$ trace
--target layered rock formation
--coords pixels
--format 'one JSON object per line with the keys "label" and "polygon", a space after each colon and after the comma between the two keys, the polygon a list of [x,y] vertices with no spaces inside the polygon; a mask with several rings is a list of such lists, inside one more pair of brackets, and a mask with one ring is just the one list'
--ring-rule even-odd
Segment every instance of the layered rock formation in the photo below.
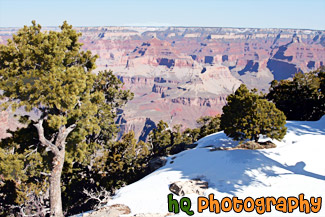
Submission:
{"label": "layered rock formation", "polygon": [[[77,27],[78,31],[82,32],[81,40],[84,44],[83,48],[99,55],[97,70],[110,69],[125,83],[125,87],[135,93],[135,98],[125,108],[123,114],[118,120],[122,125],[123,131],[134,130],[144,140],[147,134],[142,130],[150,122],[157,122],[162,119],[166,121],[171,125],[180,124],[184,127],[195,127],[195,120],[204,115],[214,115],[220,113],[228,94],[234,91],[243,82],[251,88],[255,87],[266,92],[272,79],[285,79],[289,78],[298,71],[307,72],[325,64],[325,31],[282,29],[211,28],[160,27]],[[0,43],[4,43],[18,29],[10,28],[0,28]]]}

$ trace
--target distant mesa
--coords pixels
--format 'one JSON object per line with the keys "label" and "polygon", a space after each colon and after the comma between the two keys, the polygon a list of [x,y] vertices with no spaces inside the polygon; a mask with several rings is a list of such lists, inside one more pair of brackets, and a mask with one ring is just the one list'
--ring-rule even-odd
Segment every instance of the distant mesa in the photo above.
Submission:
{"label": "distant mesa", "polygon": [[[227,95],[235,90],[241,83],[245,83],[250,89],[254,87],[260,90],[267,91],[270,83],[273,79],[281,80],[290,78],[299,71],[306,72],[315,69],[324,64],[325,56],[325,30],[273,29],[233,28],[185,27],[76,27],[75,29],[82,33],[81,41],[84,50],[89,50],[98,55],[96,70],[110,69],[125,83],[124,88],[128,88],[135,94],[134,99],[127,104],[121,116],[118,120],[123,126],[120,132],[134,130],[137,137],[141,136],[141,140],[145,140],[147,129],[153,126],[151,122],[157,123],[161,119],[169,123],[172,115],[171,127],[177,124],[182,124],[182,129],[196,127],[195,120],[202,116],[221,113]],[[5,43],[19,28],[0,28],[0,43]],[[45,30],[59,30],[59,28],[45,27]]]}

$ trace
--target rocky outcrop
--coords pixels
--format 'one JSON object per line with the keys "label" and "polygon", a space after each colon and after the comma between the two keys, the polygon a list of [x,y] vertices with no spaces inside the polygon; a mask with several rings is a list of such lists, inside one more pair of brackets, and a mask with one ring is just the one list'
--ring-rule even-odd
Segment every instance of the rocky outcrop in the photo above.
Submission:
{"label": "rocky outcrop", "polygon": [[82,217],[101,217],[106,216],[115,217],[119,217],[122,215],[130,214],[131,212],[130,208],[128,206],[121,204],[116,204],[114,205],[103,207],[95,211],[89,212],[91,213],[86,213],[82,214]]}
{"label": "rocky outcrop", "polygon": [[192,106],[205,107],[211,107],[221,105],[223,106],[226,102],[226,96],[220,96],[216,98],[204,98],[200,97],[196,98],[184,97],[179,97],[171,100],[172,103],[178,103],[184,105]]}
{"label": "rocky outcrop", "polygon": [[165,94],[164,94],[166,91],[171,89],[171,88],[165,85],[158,84],[154,84],[152,88],[152,92],[161,94],[162,96],[160,97],[164,98]]}
{"label": "rocky outcrop", "polygon": [[160,168],[161,167],[163,167],[167,162],[167,158],[163,156],[159,156],[161,157],[156,157],[151,160],[150,159],[149,166],[149,170],[152,172]]}
{"label": "rocky outcrop", "polygon": [[202,181],[199,179],[193,179],[195,180],[179,181],[173,183],[169,186],[169,190],[179,196],[183,196],[187,194],[192,194],[192,193],[200,195],[203,195],[206,189],[208,189],[208,182],[204,181]]}

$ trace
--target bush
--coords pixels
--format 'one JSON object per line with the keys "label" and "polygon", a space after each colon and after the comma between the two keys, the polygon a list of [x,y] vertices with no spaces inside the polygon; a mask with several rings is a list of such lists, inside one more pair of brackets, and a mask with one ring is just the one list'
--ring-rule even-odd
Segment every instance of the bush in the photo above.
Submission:
{"label": "bush", "polygon": [[221,129],[223,129],[226,135],[236,140],[242,141],[245,140],[251,140],[258,141],[261,134],[273,139],[281,140],[286,133],[285,123],[286,118],[283,112],[276,108],[274,104],[264,99],[254,90],[250,91],[242,84],[236,91],[234,94],[230,94],[227,98],[227,104],[223,108],[223,113],[221,117]]}
{"label": "bush", "polygon": [[198,119],[196,122],[200,125],[199,130],[199,134],[198,139],[200,139],[206,136],[217,132],[220,131],[220,115],[217,115],[213,117],[211,116],[204,116]]}
{"label": "bush", "polygon": [[324,94],[325,88],[325,71],[323,67],[318,70],[303,74],[304,73],[296,73],[292,80],[272,81],[269,93],[266,98],[274,102],[277,108],[284,112],[288,120],[298,120],[302,121],[313,120],[319,120],[325,113],[325,99]]}

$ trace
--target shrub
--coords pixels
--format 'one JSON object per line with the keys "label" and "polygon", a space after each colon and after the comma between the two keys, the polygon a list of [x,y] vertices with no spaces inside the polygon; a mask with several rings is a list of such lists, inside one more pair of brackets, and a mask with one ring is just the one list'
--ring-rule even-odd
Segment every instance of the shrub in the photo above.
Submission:
{"label": "shrub", "polygon": [[304,73],[296,73],[292,80],[272,81],[269,93],[266,98],[274,102],[277,108],[284,112],[288,120],[299,120],[303,121],[312,120],[319,120],[325,113],[325,99],[324,94],[325,88],[325,71],[323,67],[318,70],[303,74]]}
{"label": "shrub", "polygon": [[242,84],[236,91],[234,94],[230,94],[227,98],[227,104],[223,108],[223,113],[221,117],[221,129],[223,129],[226,135],[236,140],[242,141],[245,140],[253,140],[257,142],[261,134],[273,139],[281,140],[286,133],[285,123],[286,118],[283,112],[276,108],[274,104],[261,97],[255,90],[249,91],[246,86]]}

